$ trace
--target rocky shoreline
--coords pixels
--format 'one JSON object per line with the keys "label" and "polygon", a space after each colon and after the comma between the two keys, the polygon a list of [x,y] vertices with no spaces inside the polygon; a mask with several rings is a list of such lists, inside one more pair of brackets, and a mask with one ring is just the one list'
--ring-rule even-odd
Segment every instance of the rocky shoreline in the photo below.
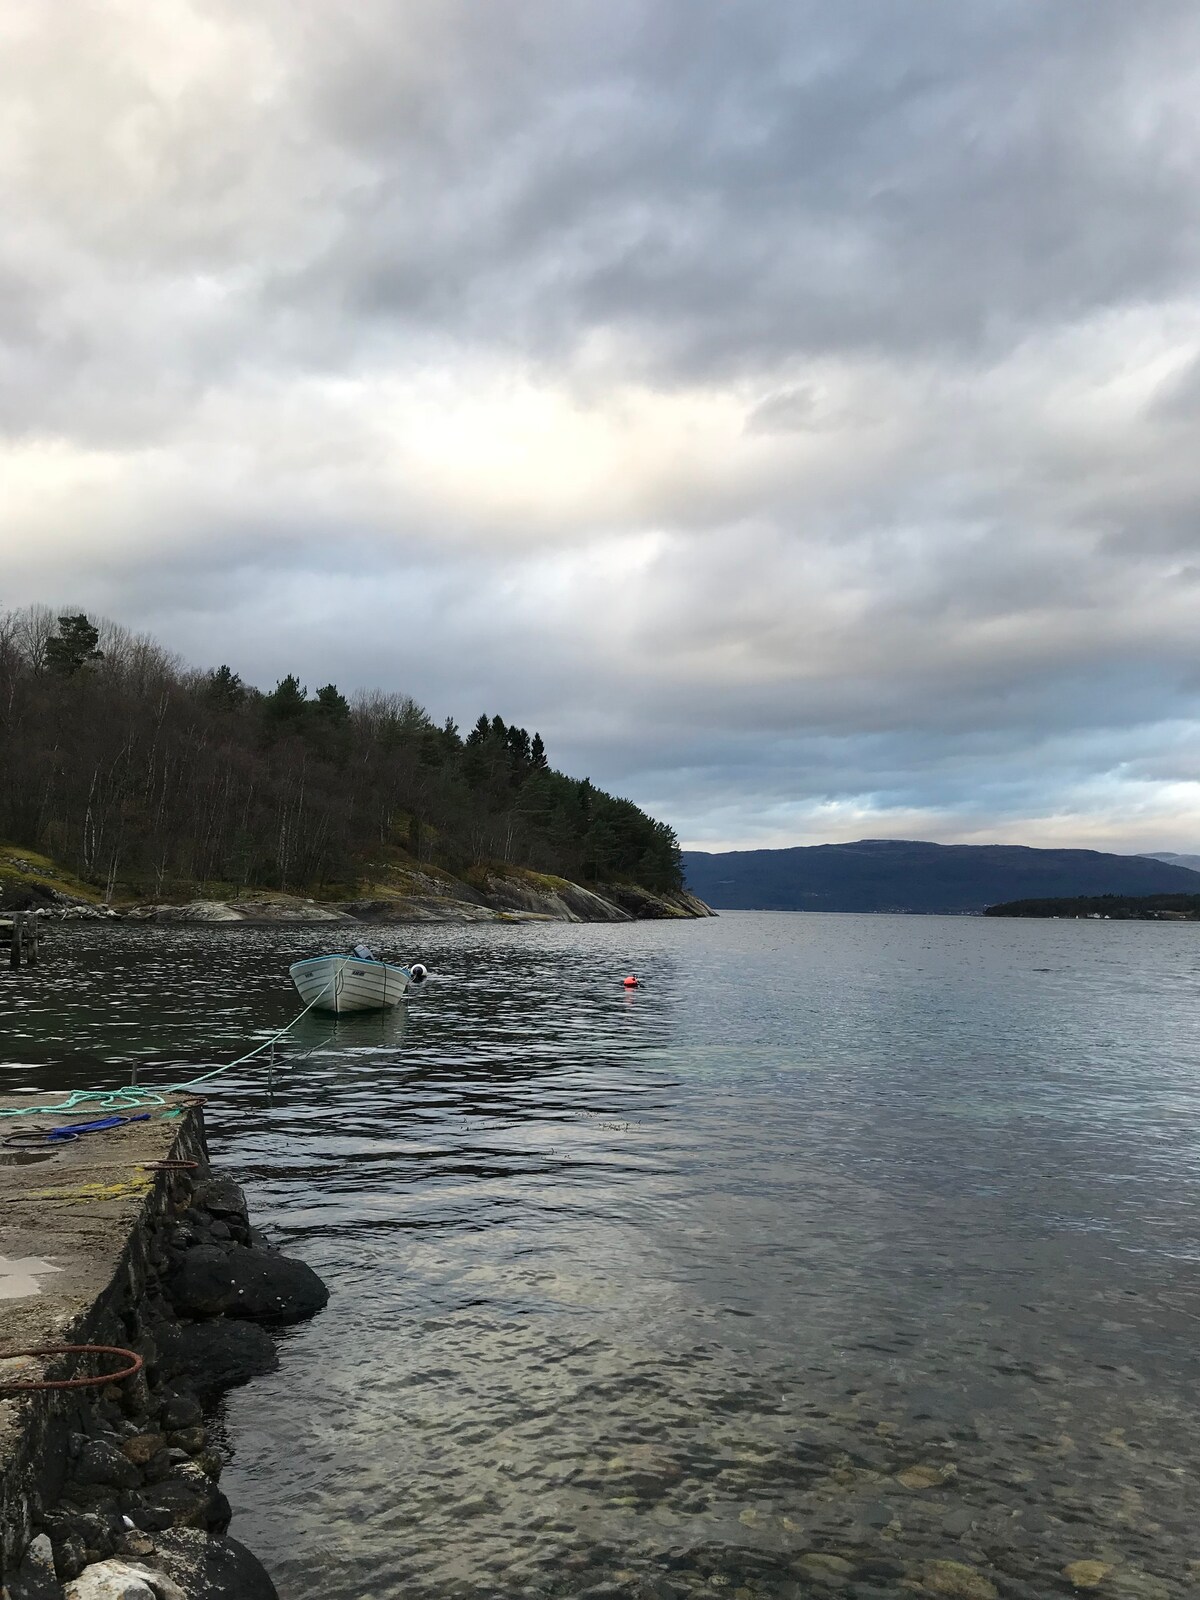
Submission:
{"label": "rocky shoreline", "polygon": [[206,1419],[222,1392],[279,1366],[271,1328],[301,1321],[325,1306],[329,1293],[309,1266],[280,1254],[249,1222],[245,1198],[236,1182],[210,1172],[201,1134],[191,1143],[196,1169],[163,1175],[167,1192],[157,1215],[142,1222],[117,1295],[100,1308],[87,1332],[88,1343],[111,1344],[141,1355],[143,1370],[120,1384],[59,1392],[40,1415],[31,1404],[28,1426],[37,1430],[35,1482],[25,1495],[24,1547],[8,1565],[6,1600],[278,1600],[271,1578],[252,1554],[227,1534],[233,1510],[219,1488],[222,1458],[214,1447]]}
{"label": "rocky shoreline", "polygon": [[568,891],[506,896],[497,903],[466,901],[443,896],[371,898],[330,904],[278,895],[229,901],[195,900],[182,903],[145,904],[121,909],[65,899],[18,908],[34,910],[33,914],[60,921],[131,921],[163,924],[202,925],[223,923],[312,925],[326,923],[393,925],[439,922],[478,923],[565,922],[621,922],[645,920],[681,920],[715,916],[712,910],[682,890],[668,896],[625,887],[608,891],[609,898],[574,885]]}
{"label": "rocky shoreline", "polygon": [[460,877],[430,864],[371,862],[356,894],[319,898],[276,890],[247,889],[219,898],[198,893],[204,885],[177,886],[174,896],[140,903],[131,900],[129,889],[115,895],[117,905],[101,901],[97,890],[61,870],[46,858],[36,858],[12,847],[0,846],[0,910],[20,910],[59,920],[110,920],[118,918],[164,923],[323,923],[515,922],[530,921],[603,922],[705,918],[717,913],[685,889],[653,890],[632,883],[602,883],[588,887],[554,875],[506,865],[476,866]]}
{"label": "rocky shoreline", "polygon": [[591,923],[691,919],[716,915],[682,890],[671,896],[621,889],[619,902],[611,888],[607,897],[575,885],[543,893],[511,893],[476,902],[440,896],[366,899],[329,905],[277,896],[225,902],[196,901],[175,905],[153,905],[132,908],[123,913],[126,920],[173,924],[249,923],[259,925],[337,923],[392,925],[437,922],[484,923],[558,922]]}

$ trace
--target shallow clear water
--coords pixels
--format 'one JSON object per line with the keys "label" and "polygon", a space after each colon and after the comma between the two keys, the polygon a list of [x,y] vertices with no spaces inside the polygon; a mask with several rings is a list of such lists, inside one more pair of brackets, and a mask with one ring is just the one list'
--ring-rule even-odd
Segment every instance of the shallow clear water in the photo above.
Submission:
{"label": "shallow clear water", "polygon": [[[262,1068],[216,1081],[207,1108],[214,1157],[246,1183],[254,1217],[328,1280],[330,1308],[284,1338],[282,1371],[227,1398],[233,1531],[266,1559],[286,1600],[358,1600],[474,1593],[568,1595],[601,1583],[648,1595],[772,1595],[933,1593],[1022,1597],[1070,1592],[1060,1569],[1082,1559],[1109,1565],[1102,1595],[1185,1595],[1200,1573],[1195,1514],[1200,1297],[1200,929],[1189,925],[730,914],[711,922],[622,926],[429,927],[394,930],[388,939],[438,975],[403,1015],[303,1020],[280,1055],[270,1097]],[[147,1052],[196,1064],[230,1059],[296,1013],[285,965],[329,943],[321,929],[55,929],[43,969],[0,977],[0,1053],[9,1085],[45,1080],[44,1063],[71,1050],[114,1062]],[[73,1085],[120,1074],[80,1059],[52,1076]],[[646,986],[626,994],[619,979],[632,969]]]}

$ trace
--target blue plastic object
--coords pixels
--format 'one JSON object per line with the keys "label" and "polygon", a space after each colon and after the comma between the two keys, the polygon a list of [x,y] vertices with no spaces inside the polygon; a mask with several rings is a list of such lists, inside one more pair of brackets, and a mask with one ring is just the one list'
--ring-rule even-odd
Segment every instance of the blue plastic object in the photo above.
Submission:
{"label": "blue plastic object", "polygon": [[150,1120],[150,1113],[143,1113],[132,1117],[114,1116],[62,1127],[51,1130],[46,1135],[48,1142],[72,1140],[84,1134],[109,1129],[126,1123]]}

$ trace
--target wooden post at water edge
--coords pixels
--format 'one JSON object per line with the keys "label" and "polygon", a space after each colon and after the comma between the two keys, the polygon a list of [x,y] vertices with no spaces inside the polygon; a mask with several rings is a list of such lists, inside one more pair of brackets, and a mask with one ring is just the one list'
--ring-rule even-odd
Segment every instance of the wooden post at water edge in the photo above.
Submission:
{"label": "wooden post at water edge", "polygon": [[11,922],[0,922],[0,941],[7,937],[9,945],[9,967],[18,970],[22,965],[37,966],[39,962],[40,928],[39,921],[31,912],[13,912]]}

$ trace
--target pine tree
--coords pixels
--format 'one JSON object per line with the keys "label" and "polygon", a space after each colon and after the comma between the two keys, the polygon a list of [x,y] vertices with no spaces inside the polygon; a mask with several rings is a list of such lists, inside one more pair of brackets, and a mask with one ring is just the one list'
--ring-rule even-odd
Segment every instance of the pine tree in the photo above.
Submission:
{"label": "pine tree", "polygon": [[223,665],[208,675],[206,682],[206,694],[211,703],[222,710],[230,711],[235,710],[242,705],[246,697],[246,688],[239,675],[233,672],[228,665]]}
{"label": "pine tree", "polygon": [[341,724],[349,720],[350,714],[350,707],[348,702],[332,682],[318,689],[315,699],[315,711],[335,724]]}
{"label": "pine tree", "polygon": [[46,663],[50,670],[62,676],[72,676],[88,664],[103,659],[103,652],[97,648],[99,636],[98,631],[85,614],[60,615],[58,619],[59,633],[46,640],[45,653]]}
{"label": "pine tree", "polygon": [[265,708],[269,717],[279,721],[290,721],[298,719],[303,713],[307,704],[307,690],[300,683],[297,677],[290,674],[278,682],[276,688],[265,699]]}

